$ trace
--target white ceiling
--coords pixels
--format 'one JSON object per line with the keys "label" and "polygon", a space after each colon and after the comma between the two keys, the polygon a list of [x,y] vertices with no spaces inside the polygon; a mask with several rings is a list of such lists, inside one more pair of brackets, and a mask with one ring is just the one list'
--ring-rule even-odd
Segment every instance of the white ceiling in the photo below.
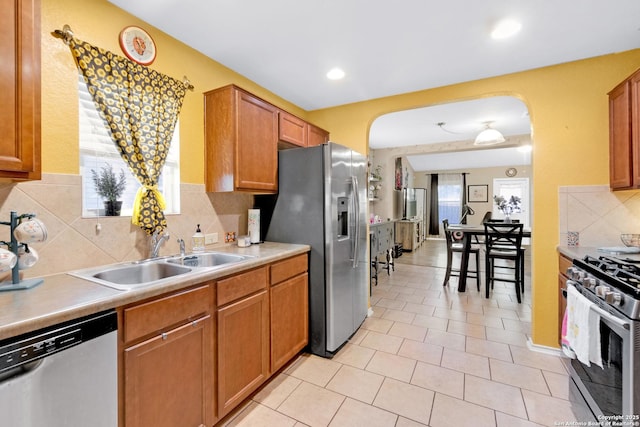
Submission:
{"label": "white ceiling", "polygon": [[[484,127],[483,123],[488,121],[492,122],[491,127],[497,129],[505,136],[530,134],[531,128],[527,107],[523,102],[516,98],[508,96],[499,96],[473,100],[443,104],[422,108],[391,113],[382,116],[375,120],[371,127],[371,132],[369,144],[372,149],[428,144],[466,140],[473,140]],[[442,126],[437,125],[444,122]]]}
{"label": "white ceiling", "polygon": [[[430,0],[305,0],[153,0],[109,0],[109,1],[305,110],[313,110],[500,75],[633,49],[640,47],[640,0],[481,0],[440,1]],[[506,120],[507,115],[520,113],[522,108],[495,110],[494,116],[478,113],[469,121],[471,110],[445,105],[433,110],[408,112],[381,118],[373,124],[370,136],[372,146],[414,144],[445,141],[448,136],[432,125],[443,120],[450,131],[472,133],[469,127],[486,120],[496,120],[495,127],[507,135],[513,125]],[[507,17],[519,20],[523,28],[514,38],[498,41],[490,39],[489,30],[499,20]],[[347,74],[342,81],[329,81],[324,75],[333,67],[341,67]],[[457,114],[467,117],[467,125],[453,117]],[[429,137],[439,130],[438,141]],[[482,113],[489,111],[489,107],[480,105]],[[213,88],[196,88],[203,91]]]}
{"label": "white ceiling", "polygon": [[[636,0],[461,0],[457,1],[427,0],[305,0],[113,0],[109,1],[282,97],[307,110],[312,110],[467,81],[622,51],[640,47],[640,1]],[[495,42],[489,36],[490,27],[504,17],[514,17],[522,22],[522,31],[510,39]],[[324,77],[327,71],[336,65],[344,69],[346,76],[342,81],[329,81]],[[213,88],[197,88],[203,91]]]}
{"label": "white ceiling", "polygon": [[[368,145],[373,149],[420,146],[441,143],[463,141],[473,141],[477,135],[484,127],[483,123],[490,121],[492,127],[500,131],[510,143],[510,137],[519,137],[514,144],[529,143],[531,131],[530,119],[526,105],[519,99],[507,96],[500,96],[467,101],[450,103],[386,114],[376,119],[371,126]],[[438,171],[499,166],[527,165],[531,163],[531,152],[524,153],[516,147],[504,148],[502,144],[493,146],[489,149],[480,146],[470,156],[469,151],[414,155],[407,156],[414,171]],[[420,148],[416,147],[414,151],[424,151]]]}

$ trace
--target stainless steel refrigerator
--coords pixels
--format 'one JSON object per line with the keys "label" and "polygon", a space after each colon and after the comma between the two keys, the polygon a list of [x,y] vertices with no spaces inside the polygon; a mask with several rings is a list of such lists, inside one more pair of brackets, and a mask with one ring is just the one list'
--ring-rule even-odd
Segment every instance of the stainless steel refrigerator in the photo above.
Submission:
{"label": "stainless steel refrigerator", "polygon": [[311,246],[309,273],[309,349],[314,354],[325,357],[332,357],[359,327],[367,315],[367,300],[369,253],[367,242],[366,213],[367,205],[366,157],[336,143],[329,143],[314,147],[284,150],[279,152],[279,191],[266,236],[267,241],[307,244]]}

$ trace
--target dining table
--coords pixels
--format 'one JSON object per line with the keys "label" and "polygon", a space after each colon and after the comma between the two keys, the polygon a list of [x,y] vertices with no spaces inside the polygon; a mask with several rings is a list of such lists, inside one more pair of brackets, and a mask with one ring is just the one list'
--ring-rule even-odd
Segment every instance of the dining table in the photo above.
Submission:
{"label": "dining table", "polygon": [[[485,231],[484,224],[479,224],[475,225],[471,224],[449,224],[448,227],[454,237],[457,233],[462,235],[458,237],[460,239],[463,247],[461,254],[460,274],[458,284],[458,292],[466,292],[466,286],[469,258],[472,241],[473,236],[485,236]],[[531,237],[531,228],[523,228],[523,237]],[[479,271],[481,266],[478,266],[478,277],[480,277]]]}

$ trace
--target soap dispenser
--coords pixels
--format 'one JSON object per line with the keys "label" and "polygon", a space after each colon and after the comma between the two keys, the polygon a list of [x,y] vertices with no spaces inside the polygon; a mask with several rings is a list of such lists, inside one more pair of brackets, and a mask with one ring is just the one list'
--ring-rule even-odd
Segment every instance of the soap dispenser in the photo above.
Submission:
{"label": "soap dispenser", "polygon": [[205,237],[200,228],[200,224],[197,224],[196,232],[193,234],[192,239],[192,252],[195,253],[200,253],[205,251]]}

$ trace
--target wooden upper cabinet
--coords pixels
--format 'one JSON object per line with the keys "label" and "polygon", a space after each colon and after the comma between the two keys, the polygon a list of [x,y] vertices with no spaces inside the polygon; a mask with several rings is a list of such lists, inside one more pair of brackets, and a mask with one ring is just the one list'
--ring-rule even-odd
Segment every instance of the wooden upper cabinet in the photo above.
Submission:
{"label": "wooden upper cabinet", "polygon": [[308,124],[303,120],[291,114],[284,111],[280,111],[279,116],[279,147],[286,148],[289,146],[305,147],[307,146]]}
{"label": "wooden upper cabinet", "polygon": [[279,129],[279,149],[302,147],[310,147],[329,142],[329,133],[323,129],[316,126],[286,112],[280,110]]}
{"label": "wooden upper cabinet", "polygon": [[0,178],[8,178],[14,180],[27,180],[40,179],[41,173],[40,146],[41,142],[40,119],[40,97],[40,0],[0,0],[0,4],[3,11],[0,15],[0,23],[3,29],[3,36],[0,40],[0,76],[0,117]]}
{"label": "wooden upper cabinet", "polygon": [[308,137],[307,146],[314,146],[329,142],[329,132],[314,125],[308,123],[308,133],[307,131]]}
{"label": "wooden upper cabinet", "polygon": [[277,193],[277,152],[278,130],[278,108],[233,85],[204,93],[205,99],[205,186],[207,192],[224,192],[241,191],[255,193]]}
{"label": "wooden upper cabinet", "polygon": [[640,69],[620,84],[609,93],[610,157],[610,186],[612,190],[623,189],[640,188]]}

